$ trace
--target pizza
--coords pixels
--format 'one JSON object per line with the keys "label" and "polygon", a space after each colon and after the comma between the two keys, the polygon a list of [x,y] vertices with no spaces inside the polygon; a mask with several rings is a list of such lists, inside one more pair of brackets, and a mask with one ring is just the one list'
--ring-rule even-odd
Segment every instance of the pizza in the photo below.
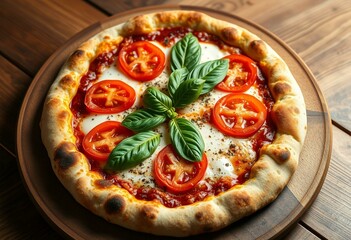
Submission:
{"label": "pizza", "polygon": [[95,214],[110,222],[135,231],[168,236],[186,236],[219,230],[246,216],[252,214],[276,199],[287,184],[297,167],[306,132],[306,110],[302,92],[284,60],[264,41],[244,28],[194,11],[166,11],[137,16],[122,24],[106,29],[84,42],[68,58],[62,67],[47,94],[40,123],[42,140],[47,150],[54,173],[76,201]]}

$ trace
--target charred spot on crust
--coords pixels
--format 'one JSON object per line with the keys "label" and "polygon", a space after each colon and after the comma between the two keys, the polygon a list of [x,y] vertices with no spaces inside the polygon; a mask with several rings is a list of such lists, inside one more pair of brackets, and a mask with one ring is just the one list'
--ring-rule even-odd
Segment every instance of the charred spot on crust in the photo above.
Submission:
{"label": "charred spot on crust", "polygon": [[113,185],[113,183],[109,180],[101,179],[99,179],[95,181],[95,185],[100,188],[105,188]]}
{"label": "charred spot on crust", "polygon": [[208,212],[205,208],[205,210],[200,212],[200,211],[195,213],[195,217],[197,221],[203,224],[203,231],[206,232],[210,232],[214,230],[215,229],[212,223],[214,216],[212,215],[210,209]]}
{"label": "charred spot on crust", "polygon": [[82,50],[79,49],[77,50],[71,55],[71,59],[79,58],[83,57],[85,52]]}
{"label": "charred spot on crust", "polygon": [[111,214],[116,214],[120,213],[124,210],[125,206],[126,206],[125,201],[122,197],[118,196],[113,196],[106,201],[104,205],[104,210],[105,208],[106,213]]}
{"label": "charred spot on crust", "polygon": [[287,149],[275,149],[273,152],[274,155],[279,162],[284,162],[288,160],[289,160],[291,155],[289,150]]}
{"label": "charred spot on crust", "polygon": [[156,208],[149,206],[144,206],[141,211],[141,213],[143,217],[151,220],[155,220],[157,218],[157,214],[158,212]]}
{"label": "charred spot on crust", "polygon": [[195,218],[200,222],[202,222],[204,218],[204,216],[203,212],[198,212],[195,214]]}
{"label": "charred spot on crust", "polygon": [[300,114],[300,112],[299,108],[295,107],[294,106],[293,110],[295,114]]}
{"label": "charred spot on crust", "polygon": [[250,205],[251,201],[250,197],[247,193],[243,192],[243,193],[236,195],[235,200],[237,206],[241,207],[245,207]]}
{"label": "charred spot on crust", "polygon": [[225,42],[233,44],[233,43],[237,42],[238,38],[239,38],[238,31],[236,29],[229,27],[225,28],[221,31],[221,33],[222,37]]}
{"label": "charred spot on crust", "polygon": [[65,143],[65,142],[61,144],[57,149],[54,156],[54,160],[58,162],[59,167],[64,170],[68,169],[69,168],[75,164],[78,160],[76,154],[76,152],[72,152],[72,149],[74,149],[71,143]]}
{"label": "charred spot on crust", "polygon": [[71,88],[74,83],[74,81],[70,75],[64,75],[66,76],[62,77],[59,83],[62,88],[64,89]]}
{"label": "charred spot on crust", "polygon": [[80,60],[80,59],[84,57],[85,53],[85,51],[79,49],[75,51],[70,57],[68,61],[70,69],[71,68],[75,68],[73,67],[77,65]]}
{"label": "charred spot on crust", "polygon": [[291,92],[291,86],[288,84],[284,82],[278,82],[274,85],[273,90],[274,95],[279,95],[277,96],[284,95],[285,95]]}
{"label": "charred spot on crust", "polygon": [[67,119],[69,116],[70,115],[68,111],[62,110],[64,111],[59,112],[57,116],[60,122],[68,121],[67,120]]}
{"label": "charred spot on crust", "polygon": [[262,58],[266,55],[267,51],[265,43],[261,40],[254,40],[250,42],[249,47],[252,51],[258,58]]}
{"label": "charred spot on crust", "polygon": [[59,107],[61,103],[61,100],[57,98],[51,98],[47,103],[48,108],[51,109],[55,109]]}
{"label": "charred spot on crust", "polygon": [[[282,163],[288,161],[291,157],[291,153],[289,149],[288,148],[277,145],[272,145],[269,147],[265,147],[261,149],[261,154],[266,154],[270,156],[272,158],[278,163]],[[257,165],[258,161],[255,165],[255,166]]]}
{"label": "charred spot on crust", "polygon": [[196,23],[201,22],[202,16],[203,15],[197,12],[193,12],[192,15],[191,13],[188,19],[188,23]]}

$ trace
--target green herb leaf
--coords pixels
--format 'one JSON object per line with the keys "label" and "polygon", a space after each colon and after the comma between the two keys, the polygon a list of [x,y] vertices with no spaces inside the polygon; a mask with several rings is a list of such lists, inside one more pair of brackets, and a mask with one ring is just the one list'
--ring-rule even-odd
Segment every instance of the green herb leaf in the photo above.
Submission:
{"label": "green herb leaf", "polygon": [[122,125],[134,131],[138,132],[150,130],[156,127],[162,123],[166,121],[166,116],[161,114],[154,113],[154,112],[143,109],[134,112],[130,114],[122,121]]}
{"label": "green herb leaf", "polygon": [[190,121],[183,118],[176,118],[169,121],[170,132],[170,136],[173,147],[174,147],[179,155],[185,159],[191,161],[201,161],[203,154],[205,146],[204,141],[198,128]]}
{"label": "green herb leaf", "polygon": [[172,110],[172,102],[171,98],[156,88],[154,87],[150,87],[148,88],[147,88],[144,95],[143,100],[145,107],[153,111],[159,113],[163,113]]}
{"label": "green herb leaf", "polygon": [[181,68],[185,67],[190,71],[200,62],[201,52],[201,48],[199,43],[196,37],[189,33],[184,38],[179,41],[172,47],[171,52],[171,70],[174,71]]}
{"label": "green herb leaf", "polygon": [[194,78],[200,78],[206,80],[203,87],[201,94],[204,94],[211,91],[214,87],[224,79],[227,73],[229,66],[229,61],[226,59],[218,59],[220,60],[215,60],[206,62],[196,66],[189,74],[187,78],[189,79]]}
{"label": "green herb leaf", "polygon": [[168,84],[168,91],[170,96],[173,97],[174,94],[181,83],[185,81],[189,72],[188,72],[187,68],[179,68],[181,69],[177,69],[171,73]]}
{"label": "green herb leaf", "polygon": [[173,106],[176,108],[183,108],[197,99],[201,93],[205,80],[201,79],[189,79],[180,84],[173,96]]}
{"label": "green herb leaf", "polygon": [[137,165],[147,158],[151,156],[156,149],[160,142],[160,135],[152,131],[145,131],[147,132],[142,132],[125,139],[118,144],[113,150],[110,155],[105,169],[109,171],[115,171],[127,169],[133,167]]}

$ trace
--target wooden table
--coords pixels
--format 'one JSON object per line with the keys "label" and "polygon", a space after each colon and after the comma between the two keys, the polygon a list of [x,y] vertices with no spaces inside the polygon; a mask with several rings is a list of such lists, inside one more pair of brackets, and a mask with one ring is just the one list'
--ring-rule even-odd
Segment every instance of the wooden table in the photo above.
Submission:
{"label": "wooden table", "polygon": [[288,239],[350,239],[351,231],[351,102],[351,1],[347,0],[328,1],[324,0],[291,0],[287,1],[275,0],[182,0],[153,0],[149,1],[139,0],[89,0],[85,1],[59,0],[54,1],[2,0],[0,4],[0,79],[1,83],[0,92],[0,231],[0,239],[58,239],[62,238],[42,217],[32,203],[21,180],[16,159],[16,125],[23,98],[36,73],[49,56],[75,34],[92,24],[114,14],[138,7],[160,4],[180,4],[201,6],[228,12],[250,20],[266,28],[287,43],[303,59],[314,75],[326,99],[332,120],[333,147],[329,169],[319,195],[310,207],[283,238]]}

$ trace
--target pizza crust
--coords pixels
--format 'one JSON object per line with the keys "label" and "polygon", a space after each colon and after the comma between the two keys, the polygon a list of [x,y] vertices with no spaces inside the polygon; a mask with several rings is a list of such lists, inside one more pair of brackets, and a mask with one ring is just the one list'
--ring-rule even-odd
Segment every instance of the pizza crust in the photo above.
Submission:
{"label": "pizza crust", "polygon": [[[170,11],[139,16],[132,19],[121,25],[105,30],[83,44],[75,51],[64,65],[50,89],[45,102],[41,121],[42,139],[51,161],[54,172],[65,187],[79,203],[94,213],[104,218],[108,221],[133,230],[159,235],[178,236],[186,236],[219,230],[243,217],[253,213],[274,200],[287,184],[297,167],[300,154],[306,132],[306,109],[301,91],[286,64],[266,43],[253,34],[238,26],[212,18],[202,13],[189,11]],[[110,50],[126,36],[136,34],[149,33],[159,28],[180,26],[207,32],[218,36],[228,44],[239,48],[247,55],[256,61],[268,80],[269,88],[275,101],[272,113],[272,118],[278,129],[273,143],[262,147],[259,158],[252,168],[250,178],[244,184],[235,186],[228,191],[193,204],[174,208],[168,208],[156,202],[151,201],[137,200],[124,189],[119,188],[103,178],[99,173],[90,171],[89,160],[76,148],[72,125],[72,114],[69,107],[72,99],[76,93],[81,76],[88,70],[89,64],[93,58],[102,52]]]}

